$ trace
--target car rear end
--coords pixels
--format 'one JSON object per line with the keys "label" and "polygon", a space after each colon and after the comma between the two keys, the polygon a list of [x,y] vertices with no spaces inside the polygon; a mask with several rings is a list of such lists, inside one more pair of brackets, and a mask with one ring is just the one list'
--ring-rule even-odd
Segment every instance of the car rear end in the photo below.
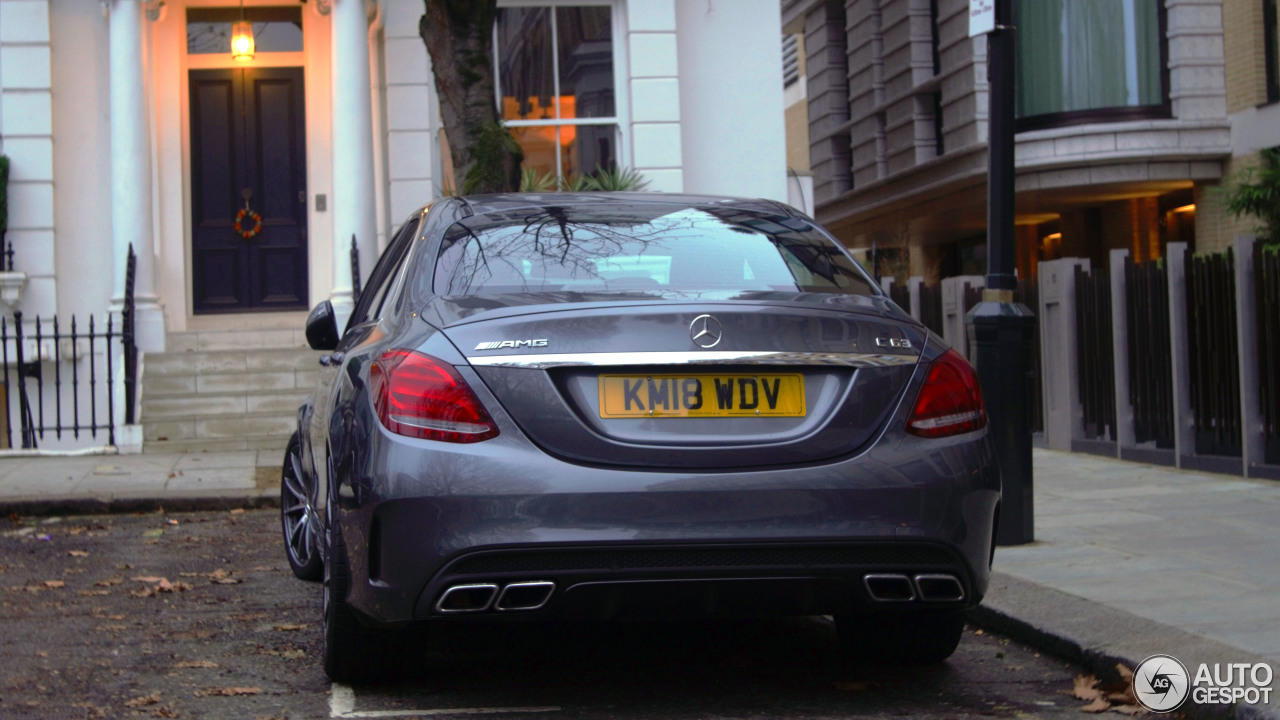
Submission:
{"label": "car rear end", "polygon": [[336,497],[353,576],[348,601],[368,622],[385,625],[468,620],[602,619],[680,615],[927,613],[953,611],[976,603],[986,590],[1000,487],[975,376],[965,361],[890,302],[834,242],[807,222],[773,205],[681,200],[610,203],[595,201],[476,214],[446,232],[423,288],[420,328],[391,339],[371,356],[366,390],[347,425],[367,434]]}

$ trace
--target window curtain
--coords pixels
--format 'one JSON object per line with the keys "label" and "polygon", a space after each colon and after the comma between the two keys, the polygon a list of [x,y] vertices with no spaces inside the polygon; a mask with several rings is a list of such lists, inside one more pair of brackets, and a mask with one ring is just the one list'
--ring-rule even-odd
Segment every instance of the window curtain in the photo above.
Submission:
{"label": "window curtain", "polygon": [[1121,107],[1137,107],[1163,104],[1158,0],[1019,0],[1016,6],[1018,34],[1017,113],[1020,117]]}

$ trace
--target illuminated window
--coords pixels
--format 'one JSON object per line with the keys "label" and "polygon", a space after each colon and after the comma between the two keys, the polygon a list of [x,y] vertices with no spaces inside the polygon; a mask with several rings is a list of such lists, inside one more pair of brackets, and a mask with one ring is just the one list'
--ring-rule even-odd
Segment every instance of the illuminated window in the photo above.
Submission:
{"label": "illuminated window", "polygon": [[565,181],[617,165],[619,136],[615,91],[616,86],[612,6],[553,4],[500,8],[495,26],[498,96],[502,118],[525,153],[523,167],[550,174]]}

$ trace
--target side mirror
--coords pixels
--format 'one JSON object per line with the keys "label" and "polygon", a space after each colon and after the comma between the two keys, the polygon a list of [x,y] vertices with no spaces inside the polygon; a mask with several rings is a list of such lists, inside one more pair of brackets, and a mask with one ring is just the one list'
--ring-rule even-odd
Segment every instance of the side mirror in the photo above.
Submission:
{"label": "side mirror", "polygon": [[340,339],[333,308],[329,300],[325,300],[317,305],[310,313],[307,320],[305,333],[309,345],[313,350],[322,351],[331,351],[337,348]]}

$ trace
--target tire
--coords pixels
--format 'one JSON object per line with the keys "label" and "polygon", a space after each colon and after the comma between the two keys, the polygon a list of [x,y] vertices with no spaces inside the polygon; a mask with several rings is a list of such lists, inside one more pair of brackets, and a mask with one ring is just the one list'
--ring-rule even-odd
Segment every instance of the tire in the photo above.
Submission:
{"label": "tire", "polygon": [[962,611],[956,610],[928,614],[920,613],[850,615],[835,616],[836,626],[841,645],[854,662],[872,664],[929,665],[943,662],[953,654],[963,634],[965,619]]}
{"label": "tire", "polygon": [[322,608],[323,618],[323,669],[331,681],[352,684],[364,684],[398,679],[406,676],[415,648],[420,648],[420,632],[413,630],[385,630],[368,627],[361,623],[346,601],[351,582],[347,554],[340,527],[332,516],[332,500],[329,505],[327,528],[325,532],[326,550],[324,555]]}
{"label": "tire", "polygon": [[320,581],[323,573],[323,563],[316,525],[311,482],[302,470],[300,439],[296,431],[291,437],[285,451],[281,474],[281,523],[287,559],[295,576],[305,581]]}

